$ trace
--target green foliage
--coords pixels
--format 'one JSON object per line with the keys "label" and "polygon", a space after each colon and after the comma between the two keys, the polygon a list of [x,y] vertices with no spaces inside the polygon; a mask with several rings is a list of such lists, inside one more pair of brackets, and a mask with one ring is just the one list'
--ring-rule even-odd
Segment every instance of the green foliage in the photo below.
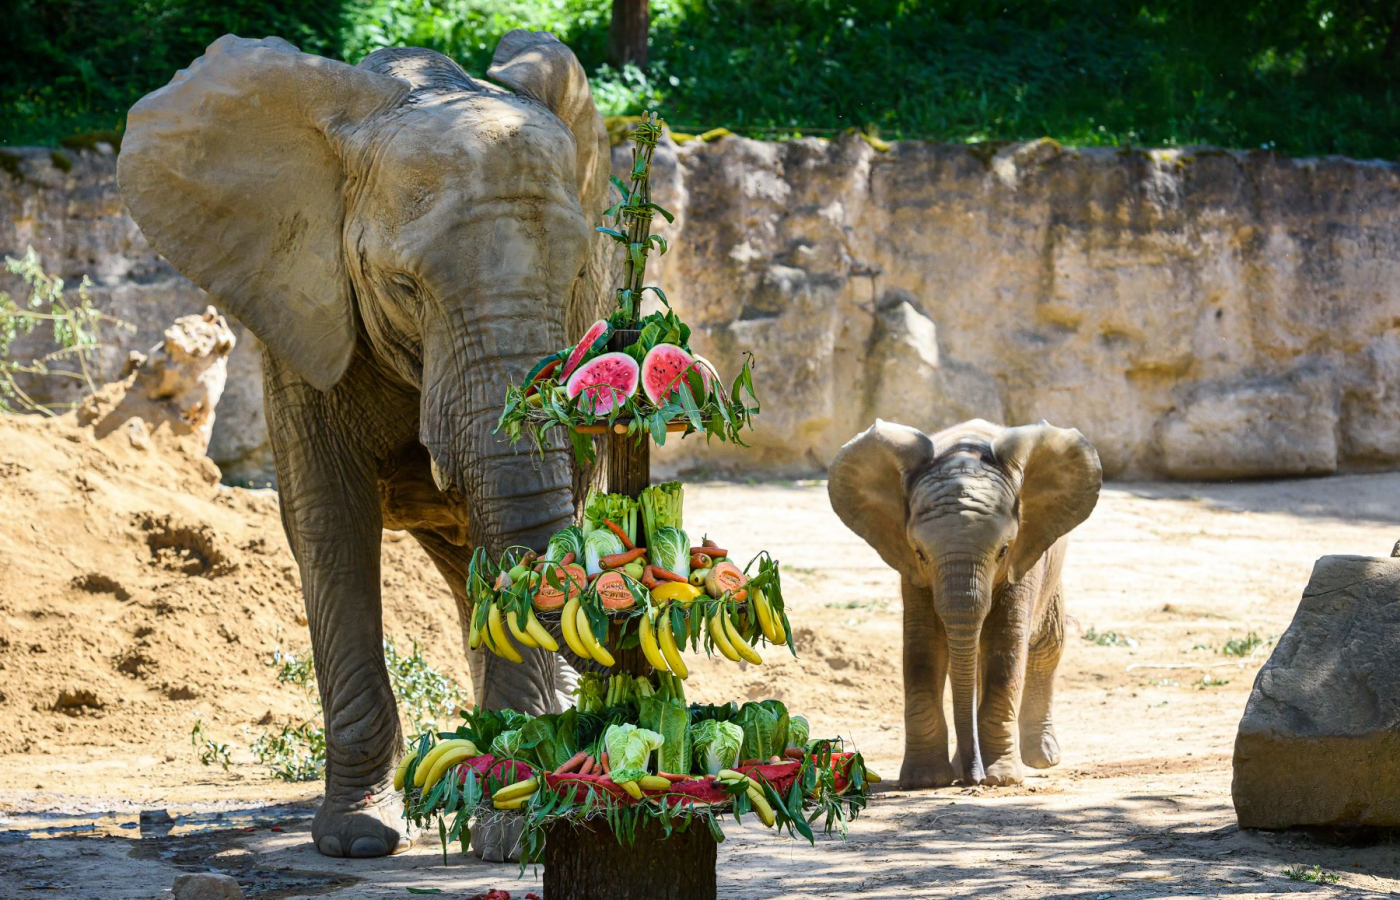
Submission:
{"label": "green foliage", "polygon": [[1083,640],[1098,646],[1110,646],[1137,647],[1137,640],[1125,635],[1121,635],[1114,631],[1099,632],[1092,625],[1082,636]]}
{"label": "green foliage", "polygon": [[304,722],[298,725],[285,725],[277,732],[265,731],[254,739],[250,748],[259,763],[267,766],[274,778],[289,782],[319,781],[324,775],[326,760],[325,728],[311,722]]}
{"label": "green foliage", "polygon": [[[433,731],[459,713],[467,703],[458,683],[436,670],[424,659],[415,641],[409,653],[403,653],[391,639],[384,639],[385,665],[405,730],[418,734]],[[306,721],[296,725],[285,724],[275,731],[267,728],[253,738],[249,748],[259,763],[268,767],[274,778],[292,782],[319,780],[324,774],[326,751],[324,727],[316,722]],[[322,709],[315,692],[316,679],[313,655],[310,651],[300,654],[277,647],[271,662],[277,682],[301,687],[310,695],[318,712]],[[198,719],[190,736],[203,764],[221,763],[226,770],[230,761],[229,747],[207,738]]]}
{"label": "green foliage", "polygon": [[0,83],[13,87],[0,102],[0,143],[49,143],[79,132],[121,129],[127,106],[167,80],[221,34],[280,35],[307,51],[355,62],[384,45],[424,46],[447,53],[475,75],[484,73],[499,36],[515,27],[552,31],[572,47],[590,75],[595,97],[604,115],[629,115],[656,108],[681,131],[703,132],[721,125],[740,133],[773,136],[833,133],[854,127],[886,138],[915,137],[968,143],[1049,137],[1069,145],[1182,145],[1196,143],[1277,150],[1296,155],[1328,153],[1395,158],[1400,152],[1400,36],[1394,35],[1395,5],[1374,0],[1250,0],[1235,4],[1184,0],[1013,0],[994,4],[965,0],[652,0],[650,71],[605,65],[610,0],[329,0],[323,3],[273,4],[251,0],[15,0],[0,45]]}
{"label": "green foliage", "polygon": [[1336,884],[1341,880],[1338,874],[1324,871],[1318,864],[1311,867],[1301,866],[1290,867],[1284,870],[1283,874],[1291,880],[1323,884]]}
{"label": "green foliage", "polygon": [[1221,654],[1239,657],[1251,657],[1257,649],[1267,646],[1272,646],[1274,639],[1261,637],[1255,632],[1251,630],[1246,636],[1227,640],[1220,648]]}
{"label": "green foliage", "polygon": [[226,771],[231,762],[231,750],[229,746],[211,739],[204,730],[202,721],[197,717],[191,731],[191,743],[195,750],[199,761],[206,766],[217,763]]}
{"label": "green foliage", "polygon": [[[108,324],[131,330],[132,326],[97,310],[92,304],[89,290],[92,284],[85,275],[78,287],[76,299],[66,293],[64,280],[46,273],[36,252],[30,246],[23,258],[5,257],[5,270],[21,277],[31,293],[25,302],[18,302],[8,293],[0,290],[0,413],[18,410],[56,415],[56,408],[37,401],[26,392],[16,378],[21,375],[70,379],[82,382],[89,393],[97,389],[88,364],[101,345],[101,326]],[[26,363],[11,359],[12,344],[19,336],[30,334],[42,323],[51,327],[55,348]]]}

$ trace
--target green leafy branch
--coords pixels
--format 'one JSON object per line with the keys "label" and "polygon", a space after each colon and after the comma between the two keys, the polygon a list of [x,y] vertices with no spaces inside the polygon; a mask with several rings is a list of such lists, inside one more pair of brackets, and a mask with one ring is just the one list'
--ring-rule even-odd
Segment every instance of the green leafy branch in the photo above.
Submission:
{"label": "green leafy branch", "polygon": [[[101,343],[101,328],[105,324],[134,332],[134,326],[100,311],[93,306],[90,292],[91,282],[85,275],[78,286],[76,301],[66,295],[64,279],[46,274],[37,254],[31,245],[23,258],[5,257],[5,270],[21,277],[30,290],[26,302],[17,302],[8,292],[0,291],[0,412],[20,410],[55,416],[58,408],[71,408],[72,404],[53,406],[38,401],[21,387],[17,375],[64,378],[81,382],[90,394],[98,389],[89,364]],[[9,358],[13,342],[21,335],[28,335],[44,322],[50,324],[56,348],[26,363]]]}

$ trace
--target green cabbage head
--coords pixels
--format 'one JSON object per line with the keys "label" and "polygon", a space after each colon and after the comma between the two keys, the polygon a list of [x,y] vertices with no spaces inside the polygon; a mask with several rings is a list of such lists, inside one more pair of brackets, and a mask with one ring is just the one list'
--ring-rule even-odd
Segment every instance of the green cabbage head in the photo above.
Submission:
{"label": "green cabbage head", "polygon": [[637,780],[647,774],[651,753],[663,746],[664,738],[658,733],[629,724],[610,725],[604,735],[604,743],[609,756],[610,776],[615,783]]}
{"label": "green cabbage head", "polygon": [[696,767],[711,775],[717,774],[721,769],[734,767],[738,761],[744,738],[744,731],[740,726],[732,722],[708,719],[691,726],[690,733]]}

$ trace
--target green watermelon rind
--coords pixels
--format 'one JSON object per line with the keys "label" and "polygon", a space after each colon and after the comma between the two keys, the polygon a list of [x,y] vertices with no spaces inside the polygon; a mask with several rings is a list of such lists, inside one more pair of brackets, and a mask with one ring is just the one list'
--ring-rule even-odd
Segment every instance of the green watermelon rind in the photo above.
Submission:
{"label": "green watermelon rind", "polygon": [[[640,368],[632,357],[622,351],[603,354],[579,366],[566,382],[566,395],[571,399],[576,398],[588,388],[603,385],[614,387],[618,393],[626,397],[634,396],[640,382]],[[592,407],[586,410],[595,415],[606,415],[612,411],[615,403],[623,402],[616,394],[599,392],[608,403],[607,408],[599,408],[601,404],[598,399],[586,398],[580,404]],[[613,368],[620,363],[630,376],[630,386],[619,384],[595,371]]]}
{"label": "green watermelon rind", "polygon": [[566,381],[583,362],[588,355],[604,347],[612,329],[606,319],[601,319],[590,326],[569,354],[559,377],[559,381]]}
{"label": "green watermelon rind", "polygon": [[[667,398],[659,396],[661,391],[669,388],[672,394],[679,388],[681,372],[693,370],[695,360],[693,356],[678,345],[661,343],[655,346],[647,353],[640,367],[640,378],[643,391],[655,407],[664,406]],[[682,371],[675,371],[675,365],[670,366],[673,371],[660,374],[655,380],[659,382],[653,386],[653,373],[663,357],[677,355],[685,361],[680,364]]]}

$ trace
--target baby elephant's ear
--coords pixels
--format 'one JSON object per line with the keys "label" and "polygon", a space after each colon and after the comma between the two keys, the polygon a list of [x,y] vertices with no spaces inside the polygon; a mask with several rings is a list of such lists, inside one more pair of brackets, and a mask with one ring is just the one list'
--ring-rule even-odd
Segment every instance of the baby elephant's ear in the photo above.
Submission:
{"label": "baby elephant's ear", "polygon": [[922,577],[913,559],[913,551],[906,536],[906,476],[932,458],[934,453],[933,441],[917,429],[877,419],[871,427],[854,438],[841,449],[829,468],[828,492],[832,507],[845,524],[874,548],[887,563],[907,577],[917,579]]}
{"label": "baby elephant's ear", "polygon": [[1085,520],[1095,507],[1102,484],[1102,469],[1096,449],[1078,430],[1058,428],[1044,421],[1037,425],[1008,428],[992,441],[994,457],[1019,485],[1020,509],[1019,531],[1010,560],[1010,581],[1017,582],[1034,566],[1054,542]]}
{"label": "baby elephant's ear", "polygon": [[118,181],[129,211],[155,249],[254,332],[276,357],[319,389],[331,388],[347,368],[355,346],[356,327],[344,257],[344,184],[341,137],[360,123],[401,101],[409,86],[398,79],[305,53],[281,39],[248,40],[226,34],[167,85],[143,97],[130,110],[118,165]]}

